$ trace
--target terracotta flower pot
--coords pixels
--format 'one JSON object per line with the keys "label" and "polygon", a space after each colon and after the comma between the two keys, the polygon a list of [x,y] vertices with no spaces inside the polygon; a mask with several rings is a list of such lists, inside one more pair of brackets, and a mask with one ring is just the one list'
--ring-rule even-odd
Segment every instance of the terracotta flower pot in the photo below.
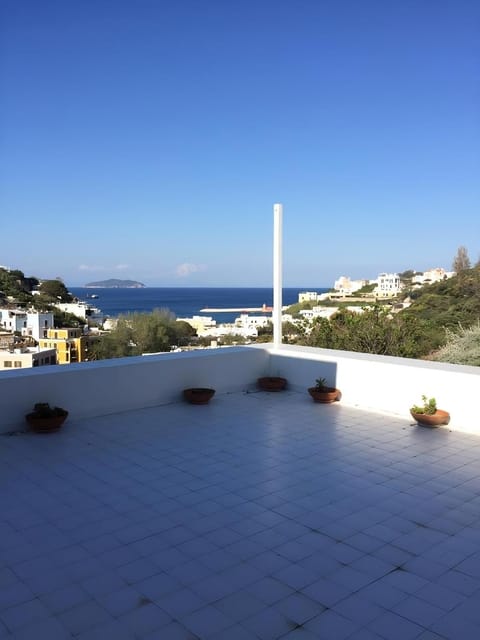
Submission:
{"label": "terracotta flower pot", "polygon": [[413,418],[417,423],[423,426],[433,427],[437,427],[441,425],[445,425],[449,423],[450,419],[450,414],[445,411],[437,409],[437,411],[433,414],[421,414],[410,411]]}
{"label": "terracotta flower pot", "polygon": [[183,391],[183,394],[186,401],[192,404],[201,405],[208,404],[211,399],[215,393],[215,389],[205,388],[188,388]]}
{"label": "terracotta flower pot", "polygon": [[68,411],[59,408],[55,409],[56,414],[49,416],[40,416],[33,412],[26,415],[25,417],[32,431],[39,433],[49,433],[57,431],[60,429],[68,416]]}
{"label": "terracotta flower pot", "polygon": [[287,384],[287,380],[281,377],[277,377],[267,376],[258,378],[257,383],[259,388],[265,391],[276,392],[281,391],[285,389]]}
{"label": "terracotta flower pot", "polygon": [[324,387],[322,390],[317,387],[312,387],[307,390],[311,396],[316,403],[332,403],[339,399],[340,393],[339,389],[328,387]]}

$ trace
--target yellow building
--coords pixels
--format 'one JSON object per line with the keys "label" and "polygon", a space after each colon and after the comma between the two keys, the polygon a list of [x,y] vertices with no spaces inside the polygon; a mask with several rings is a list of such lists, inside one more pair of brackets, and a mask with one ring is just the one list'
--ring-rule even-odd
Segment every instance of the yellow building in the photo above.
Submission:
{"label": "yellow building", "polygon": [[47,330],[47,337],[39,340],[39,346],[42,348],[55,348],[57,352],[57,360],[58,364],[68,364],[76,362],[84,362],[92,359],[92,352],[91,348],[94,337],[84,334],[82,328],[55,328]]}

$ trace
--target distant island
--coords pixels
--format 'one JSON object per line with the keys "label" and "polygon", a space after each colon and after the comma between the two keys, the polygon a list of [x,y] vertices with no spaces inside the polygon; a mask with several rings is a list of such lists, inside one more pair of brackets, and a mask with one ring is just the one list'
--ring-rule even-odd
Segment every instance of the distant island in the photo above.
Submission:
{"label": "distant island", "polygon": [[103,281],[92,282],[85,284],[85,288],[144,288],[147,286],[140,282],[130,280],[112,279],[102,280]]}

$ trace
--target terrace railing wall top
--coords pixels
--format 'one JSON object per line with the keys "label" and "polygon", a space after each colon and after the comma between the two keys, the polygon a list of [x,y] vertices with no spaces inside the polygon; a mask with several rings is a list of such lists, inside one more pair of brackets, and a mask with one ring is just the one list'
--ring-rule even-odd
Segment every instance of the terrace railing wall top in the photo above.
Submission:
{"label": "terrace railing wall top", "polygon": [[15,371],[0,372],[0,433],[24,427],[24,416],[36,402],[48,402],[68,409],[72,419],[116,413],[180,401],[182,388],[193,386],[207,386],[216,388],[217,394],[254,389],[257,377],[268,375],[287,377],[291,390],[305,393],[305,402],[311,401],[305,391],[320,377],[325,377],[329,383],[342,391],[341,405],[405,417],[406,425],[412,422],[409,407],[419,402],[422,394],[436,398],[439,407],[450,412],[452,418],[448,428],[480,434],[480,421],[477,415],[475,398],[480,386],[480,368],[408,359],[285,345],[277,348],[270,344],[247,347],[234,347],[109,360],[82,364],[62,365]]}

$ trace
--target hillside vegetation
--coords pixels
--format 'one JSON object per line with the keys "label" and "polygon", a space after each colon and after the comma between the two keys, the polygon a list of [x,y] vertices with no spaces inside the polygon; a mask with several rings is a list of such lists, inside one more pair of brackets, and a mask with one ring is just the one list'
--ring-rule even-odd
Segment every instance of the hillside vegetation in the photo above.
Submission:
{"label": "hillside vegetation", "polygon": [[[32,308],[38,311],[51,311],[54,315],[55,327],[78,326],[85,323],[83,320],[71,314],[60,311],[54,304],[59,302],[71,302],[73,298],[66,288],[63,282],[59,279],[41,281],[35,277],[26,277],[22,271],[0,268],[0,305],[8,305],[15,306],[19,305],[23,308]],[[37,289],[40,293],[32,294]]]}
{"label": "hillside vegetation", "polygon": [[[315,320],[310,331],[306,330],[296,341],[311,346],[405,357],[442,359],[442,353],[451,363],[454,356],[459,364],[476,362],[476,356],[466,354],[479,332],[465,332],[468,328],[478,324],[480,317],[480,265],[473,268],[464,269],[452,278],[405,293],[412,301],[411,307],[392,315],[390,308],[378,304],[364,310],[360,315],[342,308],[328,320],[320,318]],[[438,350],[455,340],[458,345],[459,336],[463,337],[462,347],[454,346],[453,352],[459,355],[451,356],[452,350]]]}
{"label": "hillside vegetation", "polygon": [[406,316],[413,316],[420,320],[425,321],[425,327],[429,335],[430,351],[446,343],[448,338],[446,330],[456,330],[461,326],[467,328],[477,323],[480,317],[480,264],[472,268],[464,270],[457,275],[444,281],[424,286],[410,294],[412,305],[402,313]]}
{"label": "hillside vegetation", "polygon": [[29,302],[32,298],[31,292],[39,283],[38,279],[34,277],[26,277],[22,271],[18,270],[13,270],[9,271],[3,268],[0,268],[0,299],[12,297],[22,302]]}
{"label": "hillside vegetation", "polygon": [[447,344],[434,354],[433,359],[437,361],[446,362],[454,364],[463,364],[473,366],[480,366],[480,323],[467,328],[460,327],[456,332],[447,329]]}

